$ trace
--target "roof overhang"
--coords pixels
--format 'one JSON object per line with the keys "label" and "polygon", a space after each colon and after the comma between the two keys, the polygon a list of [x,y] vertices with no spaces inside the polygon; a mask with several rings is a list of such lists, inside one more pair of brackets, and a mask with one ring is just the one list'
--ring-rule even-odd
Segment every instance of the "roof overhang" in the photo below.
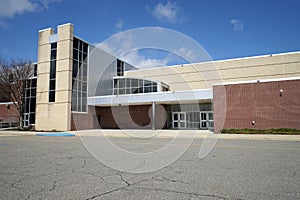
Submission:
{"label": "roof overhang", "polygon": [[105,106],[128,105],[141,105],[150,104],[153,102],[161,104],[165,104],[186,103],[207,102],[211,102],[213,95],[211,89],[201,89],[203,90],[181,91],[171,91],[165,92],[147,93],[139,94],[121,95],[99,96],[92,97],[88,97],[88,105],[93,106]]}

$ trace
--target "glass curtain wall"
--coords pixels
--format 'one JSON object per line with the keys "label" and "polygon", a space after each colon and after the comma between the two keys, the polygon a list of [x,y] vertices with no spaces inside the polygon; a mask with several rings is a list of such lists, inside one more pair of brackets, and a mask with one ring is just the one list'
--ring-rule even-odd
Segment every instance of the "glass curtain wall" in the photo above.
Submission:
{"label": "glass curtain wall", "polygon": [[72,87],[72,111],[79,112],[86,112],[87,110],[87,83],[88,53],[88,44],[74,37],[73,42],[73,56]]}
{"label": "glass curtain wall", "polygon": [[[155,82],[147,80],[142,79],[130,78],[114,78],[114,95],[134,94],[142,93],[146,93],[157,92],[158,90],[158,84]],[[168,88],[165,88],[164,85],[162,91],[168,91]]]}

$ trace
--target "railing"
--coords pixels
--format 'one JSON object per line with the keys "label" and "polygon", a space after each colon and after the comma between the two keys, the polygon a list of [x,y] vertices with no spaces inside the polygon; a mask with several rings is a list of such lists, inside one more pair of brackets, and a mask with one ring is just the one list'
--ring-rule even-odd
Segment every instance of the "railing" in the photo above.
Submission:
{"label": "railing", "polygon": [[14,116],[1,116],[0,121],[0,129],[8,128],[17,127],[19,126],[19,118]]}

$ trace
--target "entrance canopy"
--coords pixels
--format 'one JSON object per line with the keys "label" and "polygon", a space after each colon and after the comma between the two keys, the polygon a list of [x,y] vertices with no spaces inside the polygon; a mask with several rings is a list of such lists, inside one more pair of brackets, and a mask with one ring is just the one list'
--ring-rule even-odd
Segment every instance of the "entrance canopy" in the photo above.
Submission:
{"label": "entrance canopy", "polygon": [[200,89],[202,90],[182,91],[173,91],[163,92],[147,93],[137,94],[121,95],[99,96],[92,97],[88,97],[88,105],[93,106],[114,106],[119,105],[117,106],[124,105],[139,105],[150,104],[154,102],[164,104],[171,104],[177,102],[184,103],[200,101],[211,101],[213,97],[212,89]]}

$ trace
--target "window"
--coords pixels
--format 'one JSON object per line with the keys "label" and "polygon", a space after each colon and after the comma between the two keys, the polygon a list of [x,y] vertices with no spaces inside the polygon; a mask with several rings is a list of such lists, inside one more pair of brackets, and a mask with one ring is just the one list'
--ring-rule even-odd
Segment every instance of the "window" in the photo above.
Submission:
{"label": "window", "polygon": [[36,98],[36,89],[37,81],[36,77],[35,77],[26,81],[24,96],[25,102],[24,113],[23,122],[24,126],[28,126],[30,124],[35,124],[35,116]]}
{"label": "window", "polygon": [[72,104],[71,109],[72,111],[81,112],[86,112],[87,110],[87,75],[88,69],[87,71],[88,65],[88,44],[74,37],[73,40],[73,58],[72,79]]}
{"label": "window", "polygon": [[56,67],[57,49],[57,43],[55,42],[56,43],[51,43],[50,63],[50,67],[49,82],[49,102],[55,102],[55,94],[56,76]]}
{"label": "window", "polygon": [[[157,92],[158,90],[158,84],[155,82],[141,79],[133,78],[114,78],[114,94],[116,95],[129,94],[146,93]],[[167,91],[167,89],[163,89],[163,91]]]}
{"label": "window", "polygon": [[117,60],[117,76],[124,76],[124,62],[119,60]]}

